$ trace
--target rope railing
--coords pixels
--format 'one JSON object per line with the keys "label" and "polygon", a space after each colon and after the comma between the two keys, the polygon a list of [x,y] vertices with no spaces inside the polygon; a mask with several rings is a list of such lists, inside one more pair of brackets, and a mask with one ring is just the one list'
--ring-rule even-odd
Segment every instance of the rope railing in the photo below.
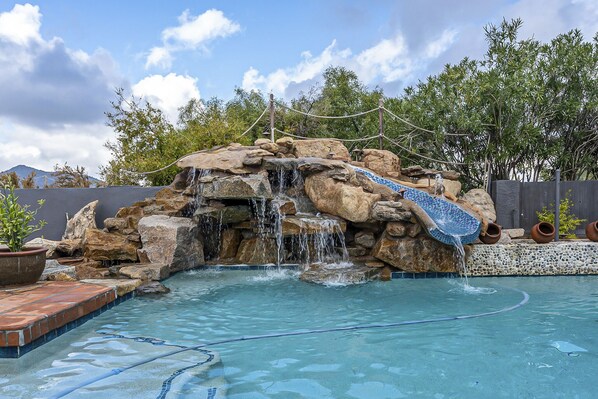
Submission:
{"label": "rope railing", "polygon": [[[334,140],[336,140],[344,142],[357,142],[370,140],[379,137],[379,135],[374,135],[372,136],[363,138],[353,139],[328,138]],[[275,131],[281,134],[291,137],[299,139],[309,139],[311,138],[297,135],[274,128]],[[329,137],[320,137],[317,139],[323,139]]]}
{"label": "rope railing", "polygon": [[[250,126],[247,130],[236,137],[241,138],[250,132],[266,114],[270,110],[270,136],[273,141],[275,131],[282,135],[299,139],[309,139],[309,138],[281,130],[274,127],[274,104],[291,112],[294,112],[308,117],[333,120],[354,118],[363,116],[378,111],[380,123],[378,134],[367,137],[351,139],[330,138],[343,142],[354,143],[370,141],[374,139],[378,139],[381,147],[383,138],[392,144],[413,155],[430,161],[444,164],[459,165],[465,165],[465,163],[445,161],[432,158],[415,152],[406,147],[385,135],[383,130],[382,113],[386,112],[393,118],[411,127],[415,130],[435,134],[436,132],[416,125],[404,118],[397,115],[385,107],[380,99],[380,105],[375,108],[353,114],[337,116],[329,115],[320,115],[298,110],[278,101],[275,101],[271,93],[269,106],[265,107],[260,115]],[[165,166],[155,170],[143,172],[121,169],[122,172],[134,175],[145,176],[163,171],[171,167],[186,157],[192,155],[207,151],[209,150],[205,149],[191,153],[181,157]],[[447,136],[468,136],[467,134],[441,133]]]}
{"label": "rope railing", "polygon": [[[434,131],[423,128],[416,125],[403,118],[402,118],[395,114],[393,112],[382,106],[383,107],[379,107],[396,119],[418,130],[424,131],[429,133],[436,134],[436,132]],[[450,136],[468,136],[467,134],[447,133],[442,133],[443,135]]]}
{"label": "rope railing", "polygon": [[269,107],[266,107],[263,111],[262,113],[247,130],[240,135],[238,136],[241,137],[242,137],[253,129],[256,125],[262,118],[266,113],[268,111]]}
{"label": "rope railing", "polygon": [[315,118],[326,119],[344,119],[357,117],[365,115],[379,110],[379,107],[375,108],[365,111],[349,115],[335,116],[318,115],[302,111],[288,106],[283,103],[276,101],[275,103],[281,107],[293,112],[307,116]]}
{"label": "rope railing", "polygon": [[385,136],[382,137],[392,144],[397,146],[405,151],[409,152],[411,154],[421,158],[440,163],[444,164],[457,165],[465,165],[465,163],[453,162],[440,160],[428,157],[421,154],[419,154],[403,146],[397,142]]}

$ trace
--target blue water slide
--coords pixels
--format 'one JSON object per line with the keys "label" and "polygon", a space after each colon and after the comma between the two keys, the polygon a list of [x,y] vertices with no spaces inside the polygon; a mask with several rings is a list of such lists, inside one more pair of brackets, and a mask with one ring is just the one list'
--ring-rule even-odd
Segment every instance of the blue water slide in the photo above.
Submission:
{"label": "blue water slide", "polygon": [[384,178],[377,175],[368,170],[352,166],[355,171],[364,175],[372,181],[376,183],[384,185],[397,192],[404,190],[404,198],[415,202],[429,217],[434,224],[426,227],[428,234],[435,239],[447,245],[456,245],[458,240],[463,244],[469,244],[478,238],[481,228],[481,222],[472,215],[454,203],[448,201],[443,198],[433,196],[423,191],[412,188]]}

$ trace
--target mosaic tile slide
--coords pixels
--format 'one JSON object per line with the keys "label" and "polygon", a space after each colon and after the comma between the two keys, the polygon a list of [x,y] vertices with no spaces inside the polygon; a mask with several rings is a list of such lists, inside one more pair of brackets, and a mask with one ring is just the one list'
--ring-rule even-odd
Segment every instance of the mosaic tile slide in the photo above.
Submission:
{"label": "mosaic tile slide", "polygon": [[469,244],[478,238],[481,228],[481,223],[472,215],[457,205],[442,198],[433,196],[423,191],[403,185],[381,177],[367,170],[355,166],[351,166],[355,171],[362,174],[374,182],[388,187],[395,191],[404,190],[404,198],[414,202],[423,209],[434,223],[434,226],[428,226],[427,233],[433,238],[447,245],[456,245],[458,240],[463,244]]}

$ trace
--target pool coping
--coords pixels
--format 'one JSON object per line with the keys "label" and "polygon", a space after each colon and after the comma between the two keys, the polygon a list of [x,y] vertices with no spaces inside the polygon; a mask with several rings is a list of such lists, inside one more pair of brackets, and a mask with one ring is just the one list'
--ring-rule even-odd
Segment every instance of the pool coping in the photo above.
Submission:
{"label": "pool coping", "polygon": [[27,286],[0,289],[0,358],[18,358],[63,334],[79,326],[109,309],[134,296],[133,291],[123,296],[118,296],[115,288],[77,282],[45,281]]}

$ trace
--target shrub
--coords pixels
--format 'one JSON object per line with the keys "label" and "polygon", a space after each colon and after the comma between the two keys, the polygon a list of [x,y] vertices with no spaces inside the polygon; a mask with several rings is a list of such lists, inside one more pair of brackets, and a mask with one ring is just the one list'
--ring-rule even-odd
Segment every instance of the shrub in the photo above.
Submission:
{"label": "shrub", "polygon": [[[578,225],[587,220],[584,219],[578,219],[571,211],[573,204],[572,200],[570,199],[571,189],[566,194],[565,198],[561,200],[559,208],[559,236],[563,236],[566,238],[576,238],[574,232]],[[551,203],[548,209],[545,205],[540,212],[536,212],[539,222],[547,222],[554,225],[555,221],[555,210],[554,203]]]}
{"label": "shrub", "polygon": [[22,250],[26,238],[35,231],[39,231],[46,223],[43,219],[34,224],[32,223],[40,207],[44,204],[44,200],[38,200],[39,207],[35,210],[30,210],[28,205],[23,206],[18,203],[18,198],[14,192],[14,187],[11,185],[3,185],[0,191],[0,244],[7,245],[11,252],[18,252]]}

